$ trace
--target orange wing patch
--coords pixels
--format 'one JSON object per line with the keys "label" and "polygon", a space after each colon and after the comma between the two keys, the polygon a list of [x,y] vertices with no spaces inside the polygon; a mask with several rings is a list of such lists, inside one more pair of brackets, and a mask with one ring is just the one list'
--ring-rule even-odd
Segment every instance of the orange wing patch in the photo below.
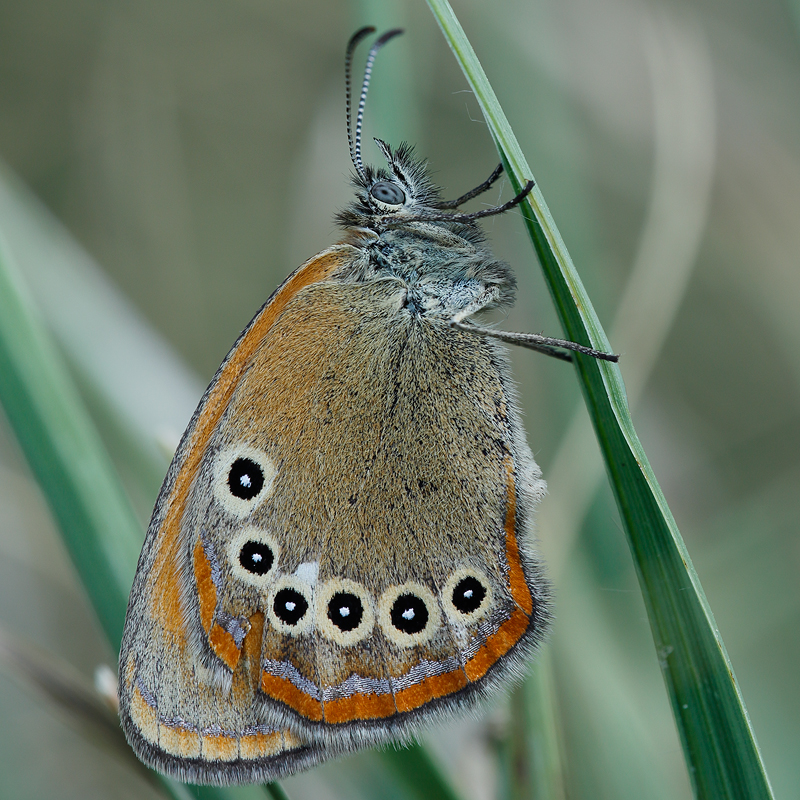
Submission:
{"label": "orange wing patch", "polygon": [[[240,754],[243,759],[255,759],[275,755],[288,748],[284,743],[284,737],[281,732],[276,731],[272,733],[263,733],[257,732],[253,734],[247,734],[241,737],[239,741]],[[296,740],[294,746],[300,746],[299,740]]]}
{"label": "orange wing patch", "polygon": [[204,550],[202,539],[198,537],[193,553],[194,571],[197,588],[200,619],[202,625],[207,634],[210,630],[216,607],[217,593],[212,577],[212,569]]}
{"label": "orange wing patch", "polygon": [[207,734],[201,736],[202,748],[202,759],[209,761],[233,761],[239,757],[239,752],[238,737],[233,735],[225,734]]}
{"label": "orange wing patch", "polygon": [[466,673],[471,683],[481,679],[495,663],[511,649],[521,638],[529,625],[529,618],[516,608],[510,618],[500,626],[496,632],[487,638],[486,642],[478,651],[465,665]]}
{"label": "orange wing patch", "polygon": [[184,758],[199,758],[203,750],[203,738],[196,732],[180,726],[170,726],[159,724],[159,738],[158,743],[160,748],[169,754]]}
{"label": "orange wing patch", "polygon": [[390,717],[398,711],[395,704],[394,698],[391,693],[375,694],[367,694],[357,693],[348,697],[331,700],[324,702],[324,713],[325,721],[333,724],[355,720],[366,720]]}
{"label": "orange wing patch", "polygon": [[229,632],[217,624],[214,624],[209,634],[209,643],[216,654],[232,671],[235,670],[241,655],[241,651],[236,645],[234,638]]}
{"label": "orange wing patch", "polygon": [[533,600],[521,564],[516,534],[516,492],[513,466],[508,458],[506,462],[507,484],[507,509],[505,525],[506,547],[506,555],[509,571],[509,586],[512,597],[519,607],[529,617],[533,611]]}
{"label": "orange wing patch", "polygon": [[269,696],[284,703],[292,708],[305,718],[317,722],[322,721],[323,717],[322,703],[295,686],[290,680],[263,671],[261,679],[261,690]]}
{"label": "orange wing patch", "polygon": [[401,690],[394,695],[398,711],[405,712],[414,710],[433,700],[461,690],[468,684],[467,676],[462,669],[457,669],[435,676],[427,677],[417,684]]}
{"label": "orange wing patch", "polygon": [[198,594],[198,599],[201,623],[208,636],[208,641],[211,647],[218,657],[233,671],[239,662],[241,655],[241,650],[237,646],[231,633],[216,623],[212,623],[216,607],[217,595],[217,590],[212,578],[212,569],[205,552],[201,537],[198,537],[193,553],[194,571]]}

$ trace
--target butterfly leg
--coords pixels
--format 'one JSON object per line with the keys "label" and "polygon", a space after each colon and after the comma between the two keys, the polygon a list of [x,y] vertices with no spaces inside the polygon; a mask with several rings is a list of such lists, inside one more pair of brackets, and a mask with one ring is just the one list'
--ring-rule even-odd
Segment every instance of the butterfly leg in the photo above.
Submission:
{"label": "butterfly leg", "polygon": [[607,353],[569,341],[537,334],[502,331],[462,321],[467,314],[457,314],[451,321],[452,326],[465,331],[479,335],[487,336],[511,344],[524,347],[566,361],[572,361],[572,357],[567,353],[561,352],[558,348],[584,354],[597,359],[616,363],[619,359],[619,355]]}

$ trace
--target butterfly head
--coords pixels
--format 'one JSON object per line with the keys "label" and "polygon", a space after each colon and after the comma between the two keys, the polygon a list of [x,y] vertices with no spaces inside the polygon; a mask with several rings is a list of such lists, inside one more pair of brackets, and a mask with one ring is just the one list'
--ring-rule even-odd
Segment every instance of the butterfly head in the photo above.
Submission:
{"label": "butterfly head", "polygon": [[404,143],[394,149],[381,139],[374,140],[388,164],[386,169],[364,165],[362,158],[362,130],[365,105],[374,61],[379,50],[389,41],[403,32],[399,29],[393,29],[379,37],[372,46],[367,57],[360,96],[354,119],[352,113],[351,74],[353,53],[359,41],[376,30],[370,26],[357,31],[348,44],[345,64],[347,133],[351,158],[354,168],[353,180],[356,196],[355,201],[337,215],[337,222],[347,229],[368,229],[379,233],[387,229],[415,222],[431,223],[441,225],[471,240],[479,241],[481,237],[478,227],[472,221],[448,212],[456,205],[442,202],[438,190],[429,177],[426,164],[415,157],[413,146]]}
{"label": "butterfly head", "polygon": [[374,140],[386,160],[388,168],[375,168],[369,165],[357,165],[353,178],[356,198],[346,209],[337,215],[337,221],[344,226],[378,230],[413,221],[423,221],[430,217],[441,216],[439,205],[441,201],[438,190],[429,177],[425,163],[415,158],[413,146],[404,143],[394,150],[380,138]]}

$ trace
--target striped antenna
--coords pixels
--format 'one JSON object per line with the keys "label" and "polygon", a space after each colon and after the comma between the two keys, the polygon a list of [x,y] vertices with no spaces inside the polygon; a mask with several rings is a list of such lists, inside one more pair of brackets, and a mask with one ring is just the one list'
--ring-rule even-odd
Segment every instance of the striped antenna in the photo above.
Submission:
{"label": "striped antenna", "polygon": [[364,111],[373,65],[378,51],[391,39],[403,33],[403,29],[392,29],[379,37],[370,50],[367,58],[359,103],[356,117],[355,136],[354,146],[351,150],[351,156],[357,172],[364,178],[364,171],[361,156],[361,137]]}
{"label": "striped antenna", "polygon": [[368,35],[375,32],[375,28],[371,26],[366,26],[357,31],[351,38],[348,43],[346,51],[345,64],[346,110],[346,115],[347,135],[351,159],[355,165],[355,155],[351,121],[352,99],[352,62],[355,49],[360,42]]}

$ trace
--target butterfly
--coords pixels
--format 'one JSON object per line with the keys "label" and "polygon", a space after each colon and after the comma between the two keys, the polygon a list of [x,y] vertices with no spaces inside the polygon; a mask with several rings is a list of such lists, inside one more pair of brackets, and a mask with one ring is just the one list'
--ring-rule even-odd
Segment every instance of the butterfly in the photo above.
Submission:
{"label": "butterfly", "polygon": [[546,487],[524,436],[507,358],[497,338],[567,359],[564,348],[604,359],[615,357],[558,339],[497,331],[471,321],[475,313],[512,304],[516,284],[509,267],[491,254],[476,221],[519,205],[532,188],[531,181],[508,203],[468,214],[457,209],[495,184],[502,167],[475,189],[451,202],[444,201],[410,146],[394,148],[376,139],[388,169],[363,165],[361,131],[369,81],[376,54],[399,30],[379,36],[369,51],[354,127],[351,112],[351,72],[354,49],[374,28],[364,28],[351,37],[346,58],[347,127],[356,199],[336,218],[343,231],[341,241],[305,262],[275,291],[237,340],[203,396],[180,442],[155,505],[130,596],[119,662],[120,714],[126,737],[142,761],[168,775],[190,782],[220,784],[270,781],[341,753],[414,734],[430,721],[471,706],[522,669],[549,627],[550,590],[532,543],[532,517]]}

